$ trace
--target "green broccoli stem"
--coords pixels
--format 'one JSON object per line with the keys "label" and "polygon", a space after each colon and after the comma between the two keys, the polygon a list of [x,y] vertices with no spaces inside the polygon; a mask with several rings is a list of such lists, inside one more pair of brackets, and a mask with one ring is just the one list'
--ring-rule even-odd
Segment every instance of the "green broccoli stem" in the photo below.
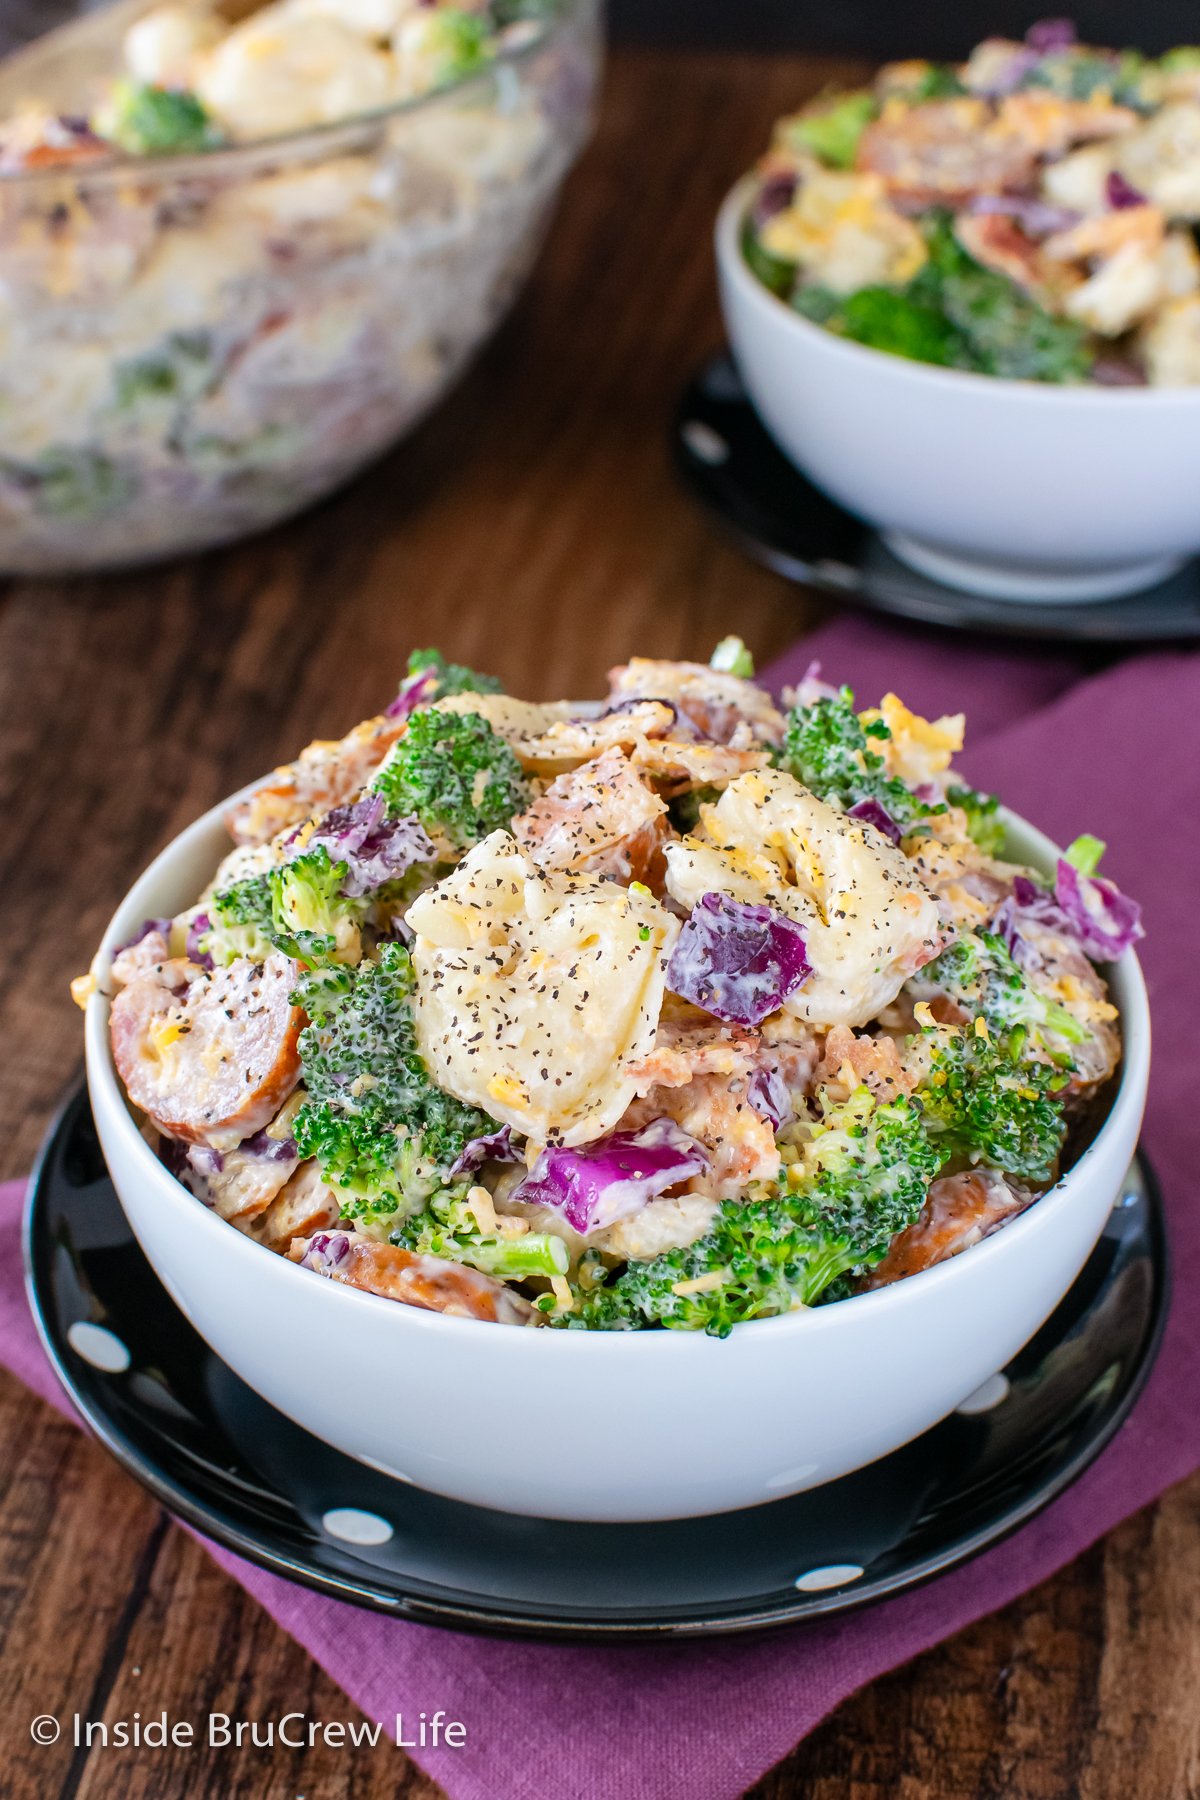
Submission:
{"label": "green broccoli stem", "polygon": [[569,1267],[569,1252],[563,1239],[551,1233],[531,1234],[509,1239],[480,1237],[459,1240],[458,1258],[487,1273],[500,1278],[517,1280],[537,1276],[548,1278],[565,1274]]}

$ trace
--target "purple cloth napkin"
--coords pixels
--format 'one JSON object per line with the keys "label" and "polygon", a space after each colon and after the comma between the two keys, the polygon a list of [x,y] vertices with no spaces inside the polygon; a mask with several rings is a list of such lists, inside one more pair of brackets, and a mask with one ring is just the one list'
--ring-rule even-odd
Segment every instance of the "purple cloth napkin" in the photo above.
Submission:
{"label": "purple cloth napkin", "polygon": [[[914,1592],[844,1618],[755,1639],[609,1648],[491,1641],[388,1620],[290,1586],[217,1549],[212,1553],[370,1716],[389,1726],[395,1714],[443,1709],[468,1725],[466,1747],[423,1752],[420,1763],[457,1800],[540,1800],[548,1792],[597,1800],[734,1800],[850,1692],[1030,1588],[1200,1463],[1200,1313],[1182,1303],[1174,1308],[1160,1361],[1143,1398],[1113,1444],[1074,1488],[1014,1537],[960,1569]],[[1200,1155],[1200,1119],[1192,1097],[1197,897],[1200,892],[1200,657],[1168,653],[1141,656],[1106,670],[1075,656],[1002,649],[850,619],[810,636],[767,674],[774,683],[798,680],[813,655],[821,658],[826,679],[851,682],[865,704],[890,687],[923,713],[967,710],[969,735],[963,771],[1063,841],[1089,829],[1110,840],[1105,868],[1144,903],[1148,934],[1143,956],[1154,1007],[1156,1047],[1146,1140],[1165,1187],[1179,1295],[1187,1299],[1200,1281],[1200,1220],[1188,1188]],[[12,1187],[0,1200],[0,1354],[27,1383],[61,1406],[62,1398],[33,1337],[13,1252],[18,1202]]]}

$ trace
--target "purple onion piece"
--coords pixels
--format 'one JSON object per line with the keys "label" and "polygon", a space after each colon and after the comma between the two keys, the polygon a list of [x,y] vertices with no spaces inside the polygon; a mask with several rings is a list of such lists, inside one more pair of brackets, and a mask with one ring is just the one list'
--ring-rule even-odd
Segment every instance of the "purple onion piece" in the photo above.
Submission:
{"label": "purple onion piece", "polygon": [[798,707],[807,708],[823,698],[832,699],[837,697],[838,689],[821,678],[822,664],[818,659],[813,659],[809,664],[803,676],[793,689],[793,702]]}
{"label": "purple onion piece", "polygon": [[327,1276],[344,1261],[349,1254],[350,1238],[345,1232],[317,1232],[309,1241],[300,1265]]}
{"label": "purple onion piece", "polygon": [[672,992],[728,1022],[754,1026],[780,1008],[789,995],[813,973],[800,925],[769,906],[745,904],[717,891],[704,894],[680,932],[669,963],[667,981]]}
{"label": "purple onion piece", "polygon": [[770,219],[790,206],[795,195],[797,180],[796,175],[785,172],[777,172],[767,177],[759,186],[752,207],[753,222],[760,227]]}
{"label": "purple onion piece", "polygon": [[848,816],[872,826],[879,831],[894,844],[900,844],[903,832],[881,803],[874,799],[866,799],[857,803],[848,810]]}
{"label": "purple onion piece", "polygon": [[1077,29],[1073,20],[1063,17],[1054,17],[1035,22],[1026,32],[1025,43],[1040,56],[1073,48],[1078,41]]}
{"label": "purple onion piece", "polygon": [[325,848],[332,861],[344,862],[348,869],[341,888],[346,897],[361,898],[385,883],[399,878],[417,863],[431,861],[436,857],[436,849],[415,817],[405,817],[391,822],[386,819],[386,803],[382,794],[371,793],[350,805],[332,809],[320,822],[307,841],[306,849]]}
{"label": "purple onion piece", "polygon": [[1047,202],[1035,196],[1023,195],[988,194],[974,196],[968,204],[967,211],[976,216],[1000,215],[1012,218],[1030,238],[1039,239],[1060,231],[1067,230],[1078,224],[1082,215],[1074,210]]}
{"label": "purple onion piece", "polygon": [[493,1133],[470,1140],[448,1171],[450,1178],[477,1171],[487,1160],[508,1163],[521,1161],[521,1154],[513,1144],[511,1127],[506,1125]]}
{"label": "purple onion piece", "polygon": [[385,717],[407,719],[411,713],[434,699],[438,683],[437,672],[432,669],[421,669],[406,677],[401,683],[397,694],[385,709]]}
{"label": "purple onion piece", "polygon": [[1141,387],[1147,385],[1147,377],[1144,369],[1133,356],[1121,356],[1112,354],[1098,356],[1092,365],[1090,373],[1091,379],[1095,384],[1113,387]]}
{"label": "purple onion piece", "polygon": [[1056,868],[1054,896],[1086,954],[1097,962],[1115,960],[1144,935],[1139,903],[1121,893],[1114,883],[1098,876],[1084,877],[1066,859],[1059,859]]}
{"label": "purple onion piece", "polygon": [[113,955],[118,955],[140,943],[153,932],[160,932],[169,939],[172,923],[171,918],[151,918],[145,920],[131,937],[114,950]]}
{"label": "purple onion piece", "polygon": [[1035,67],[1040,59],[1040,52],[1027,46],[1015,51],[999,69],[991,81],[975,90],[987,98],[1002,98],[1016,91]]}
{"label": "purple onion piece", "polygon": [[297,1145],[292,1137],[274,1138],[269,1135],[268,1128],[263,1128],[241,1144],[239,1149],[246,1155],[268,1162],[290,1162],[298,1157]]}
{"label": "purple onion piece", "polygon": [[207,1179],[219,1174],[224,1170],[225,1160],[223,1153],[206,1145],[192,1145],[187,1152],[187,1161],[195,1172]]}
{"label": "purple onion piece", "polygon": [[1034,945],[1029,942],[1022,927],[1034,925],[1077,942],[1087,956],[1098,963],[1114,960],[1144,935],[1139,905],[1102,877],[1083,877],[1066,859],[1058,859],[1053,892],[1022,875],[1015,878],[1011,897],[997,910],[992,927],[1003,937],[1015,961],[1026,970],[1039,966],[1041,959]]}
{"label": "purple onion piece", "polygon": [[604,1228],[641,1210],[648,1202],[709,1166],[710,1156],[701,1144],[670,1119],[660,1118],[635,1131],[614,1132],[581,1147],[550,1146],[542,1153],[530,1175],[512,1191],[511,1200],[554,1208],[581,1236]]}
{"label": "purple onion piece", "polygon": [[794,1109],[790,1092],[782,1077],[776,1069],[765,1068],[759,1070],[751,1077],[747,1090],[747,1098],[753,1110],[768,1121],[776,1131],[793,1117]]}
{"label": "purple onion piece", "polygon": [[1105,185],[1105,196],[1109,207],[1115,210],[1121,210],[1147,205],[1147,197],[1131,183],[1116,169],[1109,171]]}
{"label": "purple onion piece", "polygon": [[214,966],[213,959],[202,947],[202,940],[211,927],[211,919],[207,913],[201,912],[194,917],[188,928],[185,945],[185,952],[188,960],[199,967],[211,971]]}

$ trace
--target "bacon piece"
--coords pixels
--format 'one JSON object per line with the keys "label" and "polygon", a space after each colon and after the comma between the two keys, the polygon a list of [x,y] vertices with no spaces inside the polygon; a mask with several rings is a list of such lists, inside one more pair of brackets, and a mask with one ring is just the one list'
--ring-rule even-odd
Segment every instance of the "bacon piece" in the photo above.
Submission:
{"label": "bacon piece", "polygon": [[540,868],[609,876],[626,886],[634,879],[659,888],[666,870],[662,850],[665,833],[666,805],[638,775],[622,748],[614,746],[595,759],[558,776],[538,799],[512,822],[512,831]]}

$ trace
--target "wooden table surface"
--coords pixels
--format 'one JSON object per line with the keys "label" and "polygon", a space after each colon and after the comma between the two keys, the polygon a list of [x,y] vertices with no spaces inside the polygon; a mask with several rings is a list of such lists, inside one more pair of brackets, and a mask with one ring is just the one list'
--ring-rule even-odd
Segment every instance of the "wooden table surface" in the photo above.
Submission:
{"label": "wooden table surface", "polygon": [[[825,61],[635,54],[614,58],[597,139],[569,184],[548,252],[516,316],[438,418],[350,489],[299,521],[233,550],[144,572],[53,584],[11,583],[0,595],[0,851],[4,859],[0,969],[0,1137],[6,1174],[23,1172],[80,1053],[80,1022],[65,993],[68,976],[85,967],[111,908],[148,857],[196,814],[315,735],[334,735],[387,699],[411,646],[433,642],[532,697],[590,692],[626,653],[704,657],[720,635],[737,629],[764,662],[820,616],[819,605],[727,549],[674,485],[664,428],[681,382],[720,336],[708,246],[709,224],[724,186],[754,155],[775,115],[847,69]],[[114,1719],[132,1714],[357,1717],[346,1698],[96,1446],[8,1377],[0,1378],[0,1794],[8,1799],[360,1800],[439,1793],[398,1751],[86,1751],[32,1744],[28,1724],[40,1712]],[[1053,1580],[850,1700],[755,1790],[759,1797],[1152,1800],[1200,1794],[1200,1479],[1119,1529]]]}

